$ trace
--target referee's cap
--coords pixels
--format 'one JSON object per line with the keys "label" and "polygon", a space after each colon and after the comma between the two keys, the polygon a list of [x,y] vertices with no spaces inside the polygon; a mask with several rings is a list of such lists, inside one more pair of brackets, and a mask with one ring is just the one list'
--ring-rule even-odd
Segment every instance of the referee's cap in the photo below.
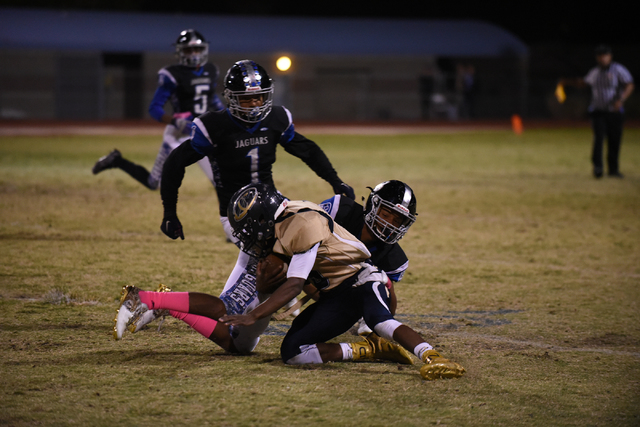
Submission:
{"label": "referee's cap", "polygon": [[595,51],[595,55],[599,55],[612,54],[612,50],[610,46],[605,44],[600,44],[596,46]]}

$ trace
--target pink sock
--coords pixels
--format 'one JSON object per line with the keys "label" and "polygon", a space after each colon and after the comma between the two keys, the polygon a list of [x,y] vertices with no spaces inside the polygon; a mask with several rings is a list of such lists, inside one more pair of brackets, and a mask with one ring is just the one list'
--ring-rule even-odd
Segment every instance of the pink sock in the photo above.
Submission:
{"label": "pink sock", "polygon": [[148,306],[149,310],[156,309],[166,309],[178,311],[184,313],[188,313],[189,309],[189,292],[158,292],[140,291],[139,293],[140,301]]}
{"label": "pink sock", "polygon": [[212,319],[202,316],[191,314],[170,310],[169,313],[175,318],[182,320],[190,326],[196,331],[208,339],[211,336],[218,322],[216,320]]}

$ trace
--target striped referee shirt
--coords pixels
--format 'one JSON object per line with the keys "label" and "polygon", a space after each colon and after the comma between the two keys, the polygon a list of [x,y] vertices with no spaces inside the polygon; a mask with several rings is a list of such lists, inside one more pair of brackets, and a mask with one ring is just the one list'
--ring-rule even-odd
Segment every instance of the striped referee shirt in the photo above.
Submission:
{"label": "striped referee shirt", "polygon": [[591,86],[592,94],[591,103],[589,109],[591,111],[611,111],[615,100],[619,99],[621,92],[627,84],[633,83],[633,78],[627,68],[616,62],[611,62],[607,68],[594,67],[588,73],[583,80]]}

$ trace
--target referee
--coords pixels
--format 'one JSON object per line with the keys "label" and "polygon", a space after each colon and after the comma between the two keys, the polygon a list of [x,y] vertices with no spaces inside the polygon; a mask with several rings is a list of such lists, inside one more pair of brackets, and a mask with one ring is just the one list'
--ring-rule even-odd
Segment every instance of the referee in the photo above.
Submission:
{"label": "referee", "polygon": [[572,81],[563,80],[564,83],[571,84],[579,87],[590,86],[592,94],[589,110],[593,131],[593,142],[592,155],[593,173],[596,178],[601,178],[603,174],[603,143],[606,136],[607,140],[607,157],[608,177],[623,178],[623,174],[619,170],[619,156],[623,127],[624,103],[634,90],[633,78],[627,68],[620,64],[612,61],[612,49],[606,45],[598,45],[595,50],[595,57],[597,66],[591,69],[584,78],[579,78]]}

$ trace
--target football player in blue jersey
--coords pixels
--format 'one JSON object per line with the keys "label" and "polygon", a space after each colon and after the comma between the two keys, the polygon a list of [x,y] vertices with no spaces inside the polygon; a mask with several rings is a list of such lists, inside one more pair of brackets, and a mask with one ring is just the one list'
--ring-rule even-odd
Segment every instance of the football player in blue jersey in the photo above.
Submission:
{"label": "football player in blue jersey", "polygon": [[177,215],[177,202],[178,192],[187,166],[206,158],[210,161],[219,203],[219,212],[227,240],[237,243],[227,219],[227,207],[233,194],[247,184],[262,183],[273,185],[272,166],[276,159],[276,149],[279,144],[289,153],[301,159],[319,176],[330,184],[335,194],[343,194],[352,199],[356,198],[353,189],[341,180],[322,149],[314,142],[295,131],[291,113],[285,107],[273,105],[273,82],[264,68],[252,60],[242,60],[235,63],[228,71],[224,79],[224,96],[227,108],[221,111],[210,111],[195,119],[192,137],[173,151],[167,159],[162,173],[161,194],[164,207],[164,216],[161,227],[162,231],[172,239],[184,238],[183,230]]}
{"label": "football player in blue jersey", "polygon": [[[227,218],[227,207],[234,193],[245,185],[261,183],[273,186],[272,166],[276,159],[276,149],[279,144],[289,153],[301,159],[318,175],[330,184],[335,194],[342,194],[352,199],[356,198],[353,189],[341,180],[325,154],[317,144],[295,131],[291,113],[284,106],[274,106],[272,101],[274,90],[273,82],[264,68],[252,60],[242,60],[235,63],[228,71],[224,79],[224,96],[227,107],[224,111],[210,111],[195,119],[192,137],[173,151],[167,159],[162,173],[161,194],[164,210],[161,230],[171,239],[184,238],[182,226],[177,215],[177,205],[178,191],[183,179],[186,167],[204,158],[210,160],[219,206],[219,215],[227,240],[239,245]],[[228,283],[224,292],[233,292],[236,286],[243,286],[243,277],[254,275],[257,264],[256,257],[248,257],[241,254],[234,270],[238,279],[235,283]],[[297,303],[295,298],[290,304]]]}
{"label": "football player in blue jersey", "polygon": [[[151,190],[157,189],[160,183],[163,166],[170,152],[190,137],[193,118],[202,114],[209,110],[223,110],[225,107],[215,92],[219,71],[216,65],[208,62],[208,43],[198,31],[189,29],[181,32],[175,44],[176,54],[180,63],[160,69],[158,73],[158,86],[149,107],[149,113],[157,121],[166,124],[162,144],[151,171],[124,158],[119,150],[115,150],[98,160],[92,169],[93,173],[97,174],[107,169],[120,168]],[[210,163],[205,158],[198,163],[213,184],[213,176]],[[174,114],[165,113],[164,107],[168,101],[171,105]]]}

